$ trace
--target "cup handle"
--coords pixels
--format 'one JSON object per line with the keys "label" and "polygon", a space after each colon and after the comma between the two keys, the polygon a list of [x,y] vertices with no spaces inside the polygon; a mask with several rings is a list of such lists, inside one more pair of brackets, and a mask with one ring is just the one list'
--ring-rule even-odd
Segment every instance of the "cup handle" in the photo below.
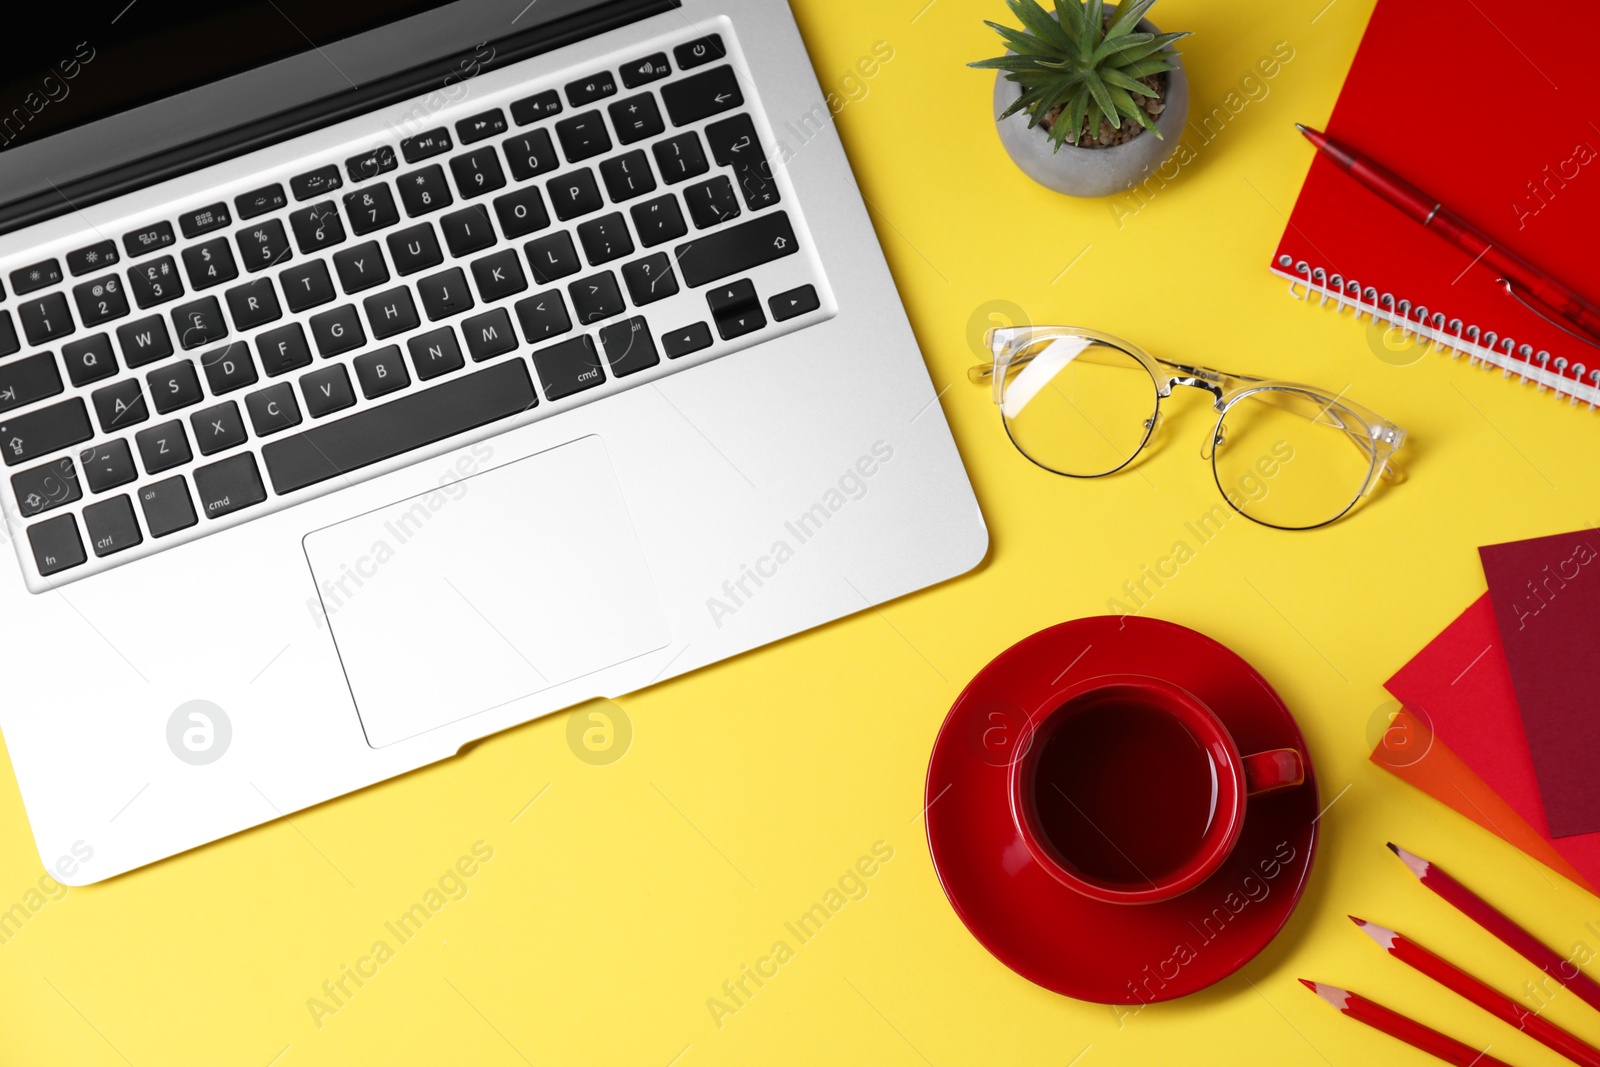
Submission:
{"label": "cup handle", "polygon": [[1304,767],[1299,751],[1286,748],[1256,753],[1242,757],[1248,795],[1253,797],[1294,787],[1303,783],[1305,779]]}

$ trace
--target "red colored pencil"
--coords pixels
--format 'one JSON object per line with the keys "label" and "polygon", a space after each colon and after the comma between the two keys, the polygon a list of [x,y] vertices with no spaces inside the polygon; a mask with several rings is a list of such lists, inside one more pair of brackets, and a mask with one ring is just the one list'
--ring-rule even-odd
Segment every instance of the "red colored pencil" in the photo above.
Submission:
{"label": "red colored pencil", "polygon": [[1586,975],[1573,963],[1546,946],[1434,864],[1390,843],[1389,847],[1426,886],[1594,1008],[1600,1011],[1600,985]]}
{"label": "red colored pencil", "polygon": [[1455,1039],[1424,1026],[1383,1006],[1349,991],[1300,978],[1303,984],[1344,1014],[1458,1067],[1511,1067],[1506,1063]]}
{"label": "red colored pencil", "polygon": [[1600,1067],[1600,1051],[1529,1010],[1509,996],[1502,994],[1401,934],[1351,915],[1351,920],[1388,953],[1509,1024],[1516,1027],[1575,1063],[1588,1067]]}

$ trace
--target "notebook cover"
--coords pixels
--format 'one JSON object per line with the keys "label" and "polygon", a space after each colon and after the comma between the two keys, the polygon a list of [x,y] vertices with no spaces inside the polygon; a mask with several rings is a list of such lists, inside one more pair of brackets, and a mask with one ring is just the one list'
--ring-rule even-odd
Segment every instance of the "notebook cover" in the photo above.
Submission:
{"label": "notebook cover", "polygon": [[1590,885],[1600,885],[1600,832],[1551,839],[1490,599],[1486,592],[1384,685],[1398,701],[1427,719],[1434,733],[1515,811],[1575,867]]}
{"label": "notebook cover", "polygon": [[[1600,129],[1589,121],[1587,69],[1571,60],[1573,43],[1600,38],[1600,5],[1590,0],[1555,0],[1531,8],[1466,0],[1378,0],[1325,132],[1401,175],[1498,241],[1593,300],[1600,300],[1593,239],[1600,231]],[[1505,338],[1514,338],[1513,363],[1532,377],[1536,369],[1515,358],[1523,343],[1548,354],[1552,382],[1557,360],[1565,360],[1564,381],[1572,383],[1576,364],[1586,364],[1579,398],[1599,400],[1600,349],[1575,340],[1505,294],[1492,271],[1357,183],[1298,137],[1294,150],[1316,155],[1272,262],[1274,271],[1295,278],[1300,262],[1408,303],[1414,322],[1418,306],[1484,331],[1479,340],[1504,357]]]}
{"label": "notebook cover", "polygon": [[1600,831],[1600,776],[1595,773],[1596,754],[1600,752],[1600,686],[1594,667],[1600,656],[1600,534],[1588,530],[1480,548],[1499,633],[1551,834],[1557,838]]}

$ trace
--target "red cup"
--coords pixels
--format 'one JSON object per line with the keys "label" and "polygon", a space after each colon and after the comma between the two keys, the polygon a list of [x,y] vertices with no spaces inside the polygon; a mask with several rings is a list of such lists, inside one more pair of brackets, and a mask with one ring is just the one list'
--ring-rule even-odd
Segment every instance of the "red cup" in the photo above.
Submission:
{"label": "red cup", "polygon": [[[1085,680],[1058,693],[1030,719],[1028,734],[1019,745],[1024,754],[1010,765],[1009,784],[1012,817],[1023,842],[1035,861],[1063,884],[1092,899],[1119,904],[1153,903],[1174,898],[1200,885],[1221,867],[1240,838],[1248,798],[1300,786],[1306,778],[1299,751],[1285,748],[1242,755],[1218,714],[1190,692],[1167,681],[1140,675],[1109,675]],[[1184,729],[1210,764],[1210,790],[1177,787],[1175,775],[1164,776],[1156,738],[1178,736],[1166,729],[1147,731],[1149,742],[1130,735],[1120,740],[1121,759],[1140,780],[1117,780],[1104,787],[1138,798],[1132,814],[1134,832],[1160,833],[1180,815],[1187,824],[1204,823],[1189,849],[1158,872],[1141,870],[1136,878],[1109,878],[1086,871],[1052,837],[1042,819],[1037,795],[1042,759],[1062,746],[1050,744],[1063,728],[1100,725],[1078,716],[1140,715],[1138,722],[1166,726],[1150,716],[1173,720]],[[1118,808],[1120,830],[1127,833],[1129,804]],[[1082,807],[1068,798],[1086,822]],[[1207,811],[1184,810],[1206,805]]]}

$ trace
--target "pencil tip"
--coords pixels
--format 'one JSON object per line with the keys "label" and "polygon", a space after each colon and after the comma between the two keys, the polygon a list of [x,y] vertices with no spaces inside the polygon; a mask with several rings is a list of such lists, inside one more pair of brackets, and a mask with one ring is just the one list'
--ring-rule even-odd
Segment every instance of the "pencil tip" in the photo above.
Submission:
{"label": "pencil tip", "polygon": [[1315,982],[1301,978],[1299,980],[1301,984],[1315,992],[1317,987]]}
{"label": "pencil tip", "polygon": [[1420,879],[1427,875],[1431,867],[1431,863],[1390,842],[1386,846]]}
{"label": "pencil tip", "polygon": [[1401,851],[1394,843],[1388,842],[1385,846],[1398,856]]}
{"label": "pencil tip", "polygon": [[1353,915],[1346,915],[1350,920],[1359,927],[1366,925],[1366,921]]}

